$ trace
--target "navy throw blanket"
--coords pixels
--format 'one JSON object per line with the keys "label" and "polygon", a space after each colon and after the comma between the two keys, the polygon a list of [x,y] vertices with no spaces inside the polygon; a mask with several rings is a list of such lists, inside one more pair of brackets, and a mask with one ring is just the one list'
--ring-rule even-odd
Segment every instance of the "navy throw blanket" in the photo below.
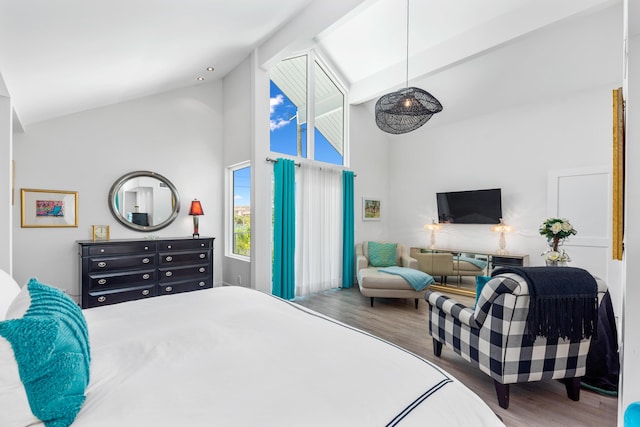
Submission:
{"label": "navy throw blanket", "polygon": [[597,283],[593,276],[584,269],[569,267],[502,267],[492,272],[492,276],[505,273],[516,273],[525,279],[528,285],[530,294],[530,304],[526,332],[533,341],[538,335],[550,339],[562,338],[577,341],[595,336],[597,332],[598,308]]}

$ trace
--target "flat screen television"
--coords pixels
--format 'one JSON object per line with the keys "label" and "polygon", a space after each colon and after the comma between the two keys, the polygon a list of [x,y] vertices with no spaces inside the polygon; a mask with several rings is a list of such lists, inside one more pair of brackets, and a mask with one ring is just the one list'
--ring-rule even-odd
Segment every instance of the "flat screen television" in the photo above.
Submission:
{"label": "flat screen television", "polygon": [[437,194],[437,201],[438,217],[439,223],[480,224],[498,224],[502,216],[501,189],[491,189],[467,191],[443,192]]}

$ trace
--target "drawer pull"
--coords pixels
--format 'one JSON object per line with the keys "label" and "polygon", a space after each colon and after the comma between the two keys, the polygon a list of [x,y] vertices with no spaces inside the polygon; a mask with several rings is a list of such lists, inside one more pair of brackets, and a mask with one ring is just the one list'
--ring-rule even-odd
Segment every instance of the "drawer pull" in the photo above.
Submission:
{"label": "drawer pull", "polygon": [[100,252],[103,253],[106,251],[104,249],[100,249]]}
{"label": "drawer pull", "polygon": [[97,301],[101,303],[106,301],[106,297],[105,296],[101,296],[97,298]]}
{"label": "drawer pull", "polygon": [[170,249],[172,248],[172,245],[167,245],[167,248]]}
{"label": "drawer pull", "polygon": [[170,292],[174,289],[170,286],[167,286],[165,289],[166,292]]}
{"label": "drawer pull", "polygon": [[150,278],[150,275],[149,274],[145,274],[141,277],[145,280],[146,280]]}
{"label": "drawer pull", "polygon": [[205,286],[205,282],[202,281],[198,283],[200,287],[201,287]]}
{"label": "drawer pull", "polygon": [[98,267],[103,268],[107,266],[107,263],[103,261],[97,263]]}
{"label": "drawer pull", "polygon": [[146,289],[142,291],[142,295],[146,296],[149,295],[150,291]]}
{"label": "drawer pull", "polygon": [[165,276],[170,277],[171,277],[173,273],[171,271],[167,271],[165,274]]}
{"label": "drawer pull", "polygon": [[142,261],[142,263],[147,264],[151,261],[150,260],[149,258],[144,258]]}
{"label": "drawer pull", "polygon": [[103,285],[107,283],[107,280],[103,278],[104,279],[99,279],[98,282],[99,285]]}
{"label": "drawer pull", "polygon": [[207,270],[203,267],[200,267],[199,270],[199,272],[203,273]]}
{"label": "drawer pull", "polygon": [[149,250],[149,248],[150,247],[146,246],[145,245],[144,250]]}
{"label": "drawer pull", "polygon": [[206,256],[206,254],[201,254],[200,253],[199,258],[204,259]]}
{"label": "drawer pull", "polygon": [[165,258],[167,262],[171,262],[173,260],[172,256],[168,256]]}
{"label": "drawer pull", "polygon": [[205,247],[205,244],[203,243],[201,243],[201,247]]}

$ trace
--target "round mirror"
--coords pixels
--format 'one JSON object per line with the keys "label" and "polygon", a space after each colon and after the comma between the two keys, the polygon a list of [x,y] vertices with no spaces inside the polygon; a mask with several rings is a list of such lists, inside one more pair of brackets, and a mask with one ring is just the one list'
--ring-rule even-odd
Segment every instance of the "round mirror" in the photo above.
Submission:
{"label": "round mirror", "polygon": [[109,208],[116,219],[127,227],[139,231],[152,231],[162,229],[174,221],[178,214],[180,207],[180,201],[178,191],[168,179],[158,173],[147,171],[135,171],[127,174],[118,179],[112,186],[108,198]]}

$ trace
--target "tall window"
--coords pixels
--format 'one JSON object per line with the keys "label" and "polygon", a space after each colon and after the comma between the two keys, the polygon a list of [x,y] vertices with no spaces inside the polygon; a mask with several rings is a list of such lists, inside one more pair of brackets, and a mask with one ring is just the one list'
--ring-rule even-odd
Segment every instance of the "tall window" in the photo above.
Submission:
{"label": "tall window", "polygon": [[[345,91],[332,74],[322,63],[314,52],[310,51],[306,54],[280,61],[271,71],[270,108],[270,150],[274,152],[340,165],[345,165],[344,155],[346,135],[346,100]],[[309,133],[307,129],[314,129]]]}
{"label": "tall window", "polygon": [[248,161],[230,168],[232,203],[232,221],[229,227],[231,234],[230,239],[231,245],[230,252],[234,255],[245,257],[249,257],[251,246],[251,213],[250,190],[250,178],[251,170]]}

